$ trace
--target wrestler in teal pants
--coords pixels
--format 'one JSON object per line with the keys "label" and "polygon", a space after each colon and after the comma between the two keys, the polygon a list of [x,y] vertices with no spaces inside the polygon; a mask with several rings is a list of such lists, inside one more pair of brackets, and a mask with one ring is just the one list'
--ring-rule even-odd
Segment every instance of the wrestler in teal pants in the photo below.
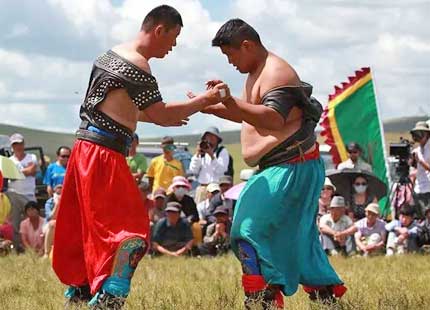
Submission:
{"label": "wrestler in teal pants", "polygon": [[342,283],[334,270],[331,266],[320,244],[316,222],[319,195],[324,181],[324,165],[321,159],[316,159],[301,163],[277,165],[264,169],[252,177],[247,183],[240,196],[236,205],[231,233],[232,247],[236,255],[239,259],[238,241],[244,240],[250,244],[256,251],[261,271],[266,283],[280,285],[284,294],[289,296],[295,293],[299,284],[310,286],[336,285]]}

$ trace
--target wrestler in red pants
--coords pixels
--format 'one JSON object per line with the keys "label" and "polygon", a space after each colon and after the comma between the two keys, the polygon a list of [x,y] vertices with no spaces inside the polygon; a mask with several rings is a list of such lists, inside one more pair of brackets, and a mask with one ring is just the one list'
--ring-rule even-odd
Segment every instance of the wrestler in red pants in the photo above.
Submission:
{"label": "wrestler in red pants", "polygon": [[53,267],[60,280],[71,287],[84,287],[89,284],[92,296],[103,288],[107,293],[117,296],[127,297],[130,287],[130,281],[137,264],[147,250],[149,239],[149,222],[148,215],[135,182],[132,177],[123,155],[108,148],[86,141],[78,140],[75,144],[69,161],[57,218],[53,257]]}

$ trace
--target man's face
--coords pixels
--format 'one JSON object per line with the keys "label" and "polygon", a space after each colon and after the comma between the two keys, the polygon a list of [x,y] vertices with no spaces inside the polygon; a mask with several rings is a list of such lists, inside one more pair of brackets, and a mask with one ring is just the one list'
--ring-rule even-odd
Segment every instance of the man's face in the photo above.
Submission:
{"label": "man's face", "polygon": [[428,136],[425,131],[414,131],[412,134],[412,139],[416,142],[422,144],[424,144],[426,141]]}
{"label": "man's face", "polygon": [[223,183],[221,184],[220,185],[221,193],[224,193],[232,187],[232,184],[227,183]]}
{"label": "man's face", "polygon": [[24,142],[20,142],[22,143],[13,143],[12,145],[12,149],[14,154],[22,154],[24,153],[24,149],[25,147]]}
{"label": "man's face", "polygon": [[323,186],[322,190],[321,191],[321,196],[319,197],[323,198],[328,199],[332,197],[333,197],[334,193],[334,191],[332,187],[330,186]]}
{"label": "man's face", "polygon": [[343,207],[338,207],[334,208],[330,208],[330,212],[332,219],[336,222],[338,221],[343,214],[345,214],[345,208]]}
{"label": "man's face", "polygon": [[58,195],[61,195],[62,191],[62,186],[56,186],[54,190],[54,193]]}
{"label": "man's face", "polygon": [[360,155],[360,151],[356,149],[350,149],[352,150],[348,150],[349,156],[352,161],[355,162],[357,161]]}
{"label": "man's face", "polygon": [[[173,47],[176,46],[176,40],[179,35],[181,31],[181,27],[180,25],[176,25],[176,26],[168,30],[167,31],[165,25],[160,25],[156,27],[157,39],[157,49],[158,53],[156,57],[159,58],[164,58],[171,50],[172,52]],[[158,32],[157,29],[158,27],[162,27],[161,28]]]}
{"label": "man's face", "polygon": [[172,156],[176,147],[175,146],[174,144],[166,144],[162,145],[162,147],[164,154]]}
{"label": "man's face", "polygon": [[167,211],[166,214],[167,219],[171,225],[176,225],[180,217],[180,212],[172,211]]}
{"label": "man's face", "polygon": [[70,150],[63,148],[61,148],[58,157],[57,155],[57,159],[60,164],[61,165],[65,167],[67,166],[68,161],[70,157]]}
{"label": "man's face", "polygon": [[403,227],[407,227],[411,224],[413,220],[412,216],[400,214],[399,218],[400,222]]}
{"label": "man's face", "polygon": [[163,209],[165,205],[165,199],[162,197],[156,197],[154,201],[155,207],[159,209]]}
{"label": "man's face", "polygon": [[207,133],[204,135],[202,140],[208,141],[214,149],[218,144],[219,140],[218,137],[210,133]]}
{"label": "man's face", "polygon": [[373,226],[375,224],[378,217],[378,214],[374,213],[370,211],[364,211],[366,212],[366,216],[368,224],[371,226]]}
{"label": "man's face", "polygon": [[238,48],[233,47],[224,45],[220,47],[223,54],[227,56],[229,64],[233,65],[240,73],[249,73],[250,69],[249,68],[250,59],[249,58],[249,54],[245,52],[244,48],[242,45]]}
{"label": "man's face", "polygon": [[215,216],[217,224],[218,223],[226,223],[228,220],[228,215],[221,213],[217,213]]}
{"label": "man's face", "polygon": [[26,215],[30,218],[35,218],[39,216],[39,214],[38,210],[32,207],[31,207],[26,210]]}

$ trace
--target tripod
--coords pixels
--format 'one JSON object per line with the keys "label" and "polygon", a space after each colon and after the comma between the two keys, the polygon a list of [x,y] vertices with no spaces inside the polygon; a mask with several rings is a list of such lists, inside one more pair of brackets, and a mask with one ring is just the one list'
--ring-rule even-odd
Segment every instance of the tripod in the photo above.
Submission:
{"label": "tripod", "polygon": [[413,200],[413,185],[411,180],[407,174],[401,174],[398,181],[393,183],[390,190],[390,205],[395,219],[398,219],[400,208],[406,204],[410,204]]}

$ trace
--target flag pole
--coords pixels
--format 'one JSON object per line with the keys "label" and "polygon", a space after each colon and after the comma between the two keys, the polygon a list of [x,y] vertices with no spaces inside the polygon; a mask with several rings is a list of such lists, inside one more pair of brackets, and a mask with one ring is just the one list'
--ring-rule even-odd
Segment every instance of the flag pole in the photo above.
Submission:
{"label": "flag pole", "polygon": [[[392,184],[393,182],[391,178],[390,172],[390,168],[388,162],[388,155],[386,149],[385,134],[381,116],[379,103],[378,96],[376,77],[375,70],[374,72],[373,67],[370,66],[370,70],[372,78],[373,84],[373,91],[375,98],[376,108],[379,124],[383,149],[384,160],[386,169],[386,176],[389,184],[388,185],[388,189],[392,188]],[[388,199],[387,203],[390,203],[392,196],[391,198],[392,193],[388,193]],[[393,209],[391,205],[390,208],[393,215]]]}

